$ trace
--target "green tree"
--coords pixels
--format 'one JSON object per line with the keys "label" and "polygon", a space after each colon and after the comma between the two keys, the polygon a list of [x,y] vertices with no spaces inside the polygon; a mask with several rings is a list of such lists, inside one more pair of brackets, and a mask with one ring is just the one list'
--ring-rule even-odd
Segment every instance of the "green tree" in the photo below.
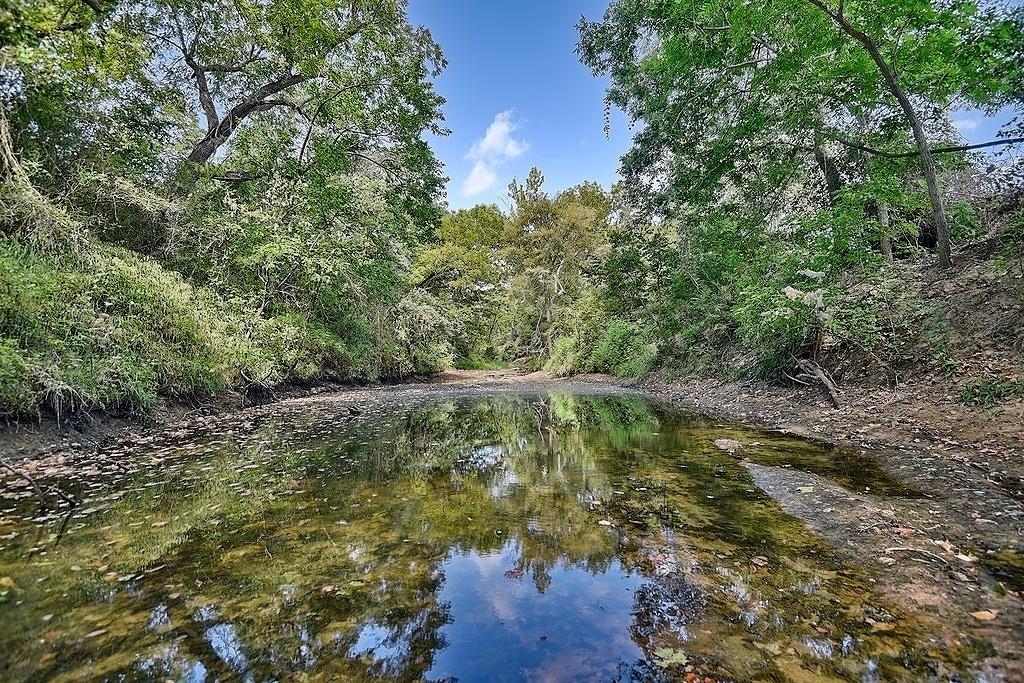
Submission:
{"label": "green tree", "polygon": [[338,2],[298,0],[283,3],[155,0],[131,4],[106,0],[60,3],[41,1],[6,3],[0,11],[0,257],[8,274],[0,304],[0,373],[11,390],[0,399],[0,413],[98,408],[144,411],[162,394],[191,395],[223,390],[266,391],[287,380],[392,376],[437,370],[451,363],[451,340],[459,334],[440,301],[410,283],[410,263],[441,217],[442,170],[423,134],[442,133],[440,99],[432,83],[445,61],[427,30],[409,23],[404,0]]}
{"label": "green tree", "polygon": [[482,360],[496,355],[493,345],[495,328],[503,298],[507,293],[507,283],[510,271],[503,240],[506,218],[494,205],[480,205],[445,215],[437,231],[437,240],[427,245],[417,253],[411,276],[415,286],[445,299],[449,303],[451,316],[461,321],[464,336],[455,342],[461,356],[467,359]]}
{"label": "green tree", "polygon": [[544,176],[535,168],[529,172],[524,185],[514,180],[509,188],[513,208],[506,230],[509,259],[516,274],[509,297],[519,312],[514,330],[516,347],[524,352],[541,355],[550,355],[565,323],[572,317],[567,315],[593,284],[592,279],[607,253],[607,233],[611,202],[606,192],[595,183],[585,183],[552,196],[543,191]]}
{"label": "green tree", "polygon": [[[606,100],[643,124],[623,162],[623,176],[633,196],[664,215],[690,203],[712,203],[725,186],[742,184],[747,173],[776,174],[778,181],[788,176],[794,159],[813,159],[822,174],[823,202],[840,191],[846,169],[827,150],[828,141],[871,154],[918,156],[926,182],[941,263],[949,264],[950,239],[928,133],[938,128],[951,104],[997,107],[1019,97],[1017,48],[1024,33],[1024,12],[1004,5],[981,10],[975,2],[841,2],[836,8],[820,0],[778,0],[755,4],[716,0],[655,1],[619,0],[611,4],[601,22],[580,21],[579,55],[596,73],[612,76]],[[863,115],[875,112],[882,126],[873,131],[860,125]],[[909,128],[917,150],[904,152]],[[902,120],[902,131],[893,127],[894,120]]]}
{"label": "green tree", "polygon": [[[441,102],[427,79],[444,67],[444,57],[427,30],[409,25],[403,0],[340,2],[336,0],[297,0],[276,3],[193,0],[155,0],[151,5],[136,8],[124,16],[125,22],[153,40],[153,65],[162,69],[164,79],[174,83],[203,116],[206,130],[187,155],[191,162],[208,162],[250,116],[273,110],[288,110],[301,120],[304,131],[296,153],[301,164],[312,151],[308,137],[313,131],[344,140],[352,154],[365,154],[365,140],[387,138],[393,144],[415,145],[414,139],[425,126],[440,134],[436,123]],[[341,117],[345,125],[332,129],[331,122]]]}

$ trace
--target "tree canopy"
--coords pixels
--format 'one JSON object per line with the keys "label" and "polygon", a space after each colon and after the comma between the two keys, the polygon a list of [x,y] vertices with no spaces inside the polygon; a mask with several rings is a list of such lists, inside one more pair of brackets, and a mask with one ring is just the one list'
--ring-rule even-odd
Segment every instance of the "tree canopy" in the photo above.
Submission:
{"label": "tree canopy", "polygon": [[882,173],[878,164],[868,165],[864,157],[896,154],[919,160],[929,188],[933,224],[943,261],[948,261],[949,239],[943,208],[934,179],[933,145],[956,142],[947,119],[950,106],[996,108],[1020,101],[1020,45],[1024,36],[1024,11],[1008,4],[980,7],[976,2],[841,2],[834,6],[818,0],[778,0],[755,4],[713,0],[660,1],[620,0],[611,4],[601,22],[581,21],[578,53],[596,74],[611,75],[607,104],[623,108],[641,127],[622,163],[622,173],[631,198],[651,213],[664,215],[723,200],[753,176],[782,191],[795,166],[819,166],[821,186],[833,199],[854,172]]}
{"label": "tree canopy", "polygon": [[[3,376],[16,397],[5,403],[19,409],[39,404],[56,409],[124,404],[129,410],[149,405],[160,392],[208,391],[231,387],[264,391],[287,379],[395,375],[440,368],[451,362],[449,322],[407,281],[412,254],[432,236],[442,214],[443,171],[424,134],[446,134],[434,81],[446,62],[427,28],[411,25],[402,1],[199,2],[174,0],[131,3],[98,0],[84,3],[18,2],[4,7],[0,76],[2,101],[4,277],[18,278],[0,307],[4,339]],[[50,287],[67,292],[46,311],[28,305]],[[59,347],[61,338],[72,338],[73,353]],[[32,259],[18,255],[28,245]]]}

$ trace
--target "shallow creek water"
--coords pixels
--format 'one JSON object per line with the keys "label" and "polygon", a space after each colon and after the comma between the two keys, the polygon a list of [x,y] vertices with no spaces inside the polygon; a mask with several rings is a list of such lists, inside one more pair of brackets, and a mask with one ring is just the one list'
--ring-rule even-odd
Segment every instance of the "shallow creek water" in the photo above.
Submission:
{"label": "shallow creek water", "polygon": [[[307,399],[199,421],[185,429],[161,432],[72,465],[63,482],[82,502],[61,530],[60,520],[37,516],[29,490],[7,491],[0,528],[0,677],[6,680],[374,680],[681,680],[858,680],[918,679],[968,666],[979,645],[942,650],[931,636],[940,625],[882,597],[869,569],[821,541],[756,487],[741,460],[810,470],[850,488],[890,496],[914,496],[869,460],[767,432],[751,431],[677,411],[628,392],[578,388],[503,392],[415,390],[373,393],[355,403],[338,397]],[[714,446],[720,437],[743,440],[742,458]]]}

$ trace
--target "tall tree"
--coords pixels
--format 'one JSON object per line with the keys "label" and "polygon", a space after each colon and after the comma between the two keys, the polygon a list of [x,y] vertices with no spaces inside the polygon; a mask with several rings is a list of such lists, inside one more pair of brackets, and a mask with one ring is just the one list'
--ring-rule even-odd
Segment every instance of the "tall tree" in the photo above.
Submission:
{"label": "tall tree", "polygon": [[[437,122],[442,101],[428,80],[444,67],[443,55],[427,30],[409,25],[405,0],[291,0],[283,2],[262,2],[258,0],[154,0],[150,6],[134,9],[125,18],[156,42],[153,63],[189,97],[204,120],[204,133],[187,154],[189,162],[209,162],[247,120],[263,111],[287,111],[300,121],[305,134],[296,142],[296,154],[303,163],[314,150],[310,137],[318,132],[345,143],[351,154],[384,163],[366,150],[369,142],[414,148],[423,128],[443,133]],[[345,126],[331,129],[330,122],[344,112]]]}
{"label": "tall tree", "polygon": [[951,105],[999,106],[1008,102],[1018,87],[1012,80],[1024,13],[1005,3],[982,10],[970,0],[948,2],[849,0],[834,7],[821,0],[774,0],[764,3],[739,3],[732,0],[616,0],[599,23],[581,20],[578,53],[595,72],[612,76],[606,102],[621,107],[643,126],[623,160],[623,173],[632,195],[660,213],[670,213],[683,204],[715,202],[723,187],[739,185],[751,169],[780,168],[780,161],[813,155],[833,199],[837,188],[836,160],[823,153],[823,144],[833,142],[873,153],[904,154],[906,136],[894,132],[885,138],[865,137],[858,131],[857,112],[874,111],[901,116],[911,130],[928,188],[941,264],[949,263],[950,236],[938,184],[928,129],[936,129]]}
{"label": "tall tree", "polygon": [[526,314],[519,317],[529,331],[519,337],[520,347],[533,353],[551,354],[560,323],[590,285],[588,276],[596,273],[607,253],[608,223],[611,207],[610,196],[598,184],[587,182],[552,195],[543,190],[544,178],[538,168],[532,168],[523,185],[514,180],[509,187],[513,208],[506,230],[507,253],[515,273],[513,298]]}

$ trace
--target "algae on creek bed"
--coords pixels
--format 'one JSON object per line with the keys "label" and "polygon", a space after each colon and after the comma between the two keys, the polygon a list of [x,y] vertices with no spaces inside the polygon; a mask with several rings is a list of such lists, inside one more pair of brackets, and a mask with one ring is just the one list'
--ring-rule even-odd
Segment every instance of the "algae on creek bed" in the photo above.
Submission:
{"label": "algae on creek bed", "polygon": [[908,494],[875,466],[850,467],[841,457],[806,442],[724,425],[655,405],[636,395],[529,393],[469,395],[441,401],[385,395],[356,413],[345,403],[308,401],[291,410],[267,409],[216,422],[188,435],[150,440],[132,455],[158,454],[160,466],[109,489],[78,490],[95,512],[72,520],[59,544],[17,517],[30,511],[28,499],[9,510],[0,533],[11,537],[0,552],[4,619],[0,631],[4,679],[186,679],[235,674],[244,681],[287,677],[426,680],[610,679],[655,680],[680,676],[686,667],[715,679],[820,680],[884,680],[968,669],[983,642],[946,649],[934,638],[941,625],[878,596],[866,571],[846,561],[755,488],[742,464],[712,444],[723,435],[746,442],[744,457],[811,469],[850,485]]}

